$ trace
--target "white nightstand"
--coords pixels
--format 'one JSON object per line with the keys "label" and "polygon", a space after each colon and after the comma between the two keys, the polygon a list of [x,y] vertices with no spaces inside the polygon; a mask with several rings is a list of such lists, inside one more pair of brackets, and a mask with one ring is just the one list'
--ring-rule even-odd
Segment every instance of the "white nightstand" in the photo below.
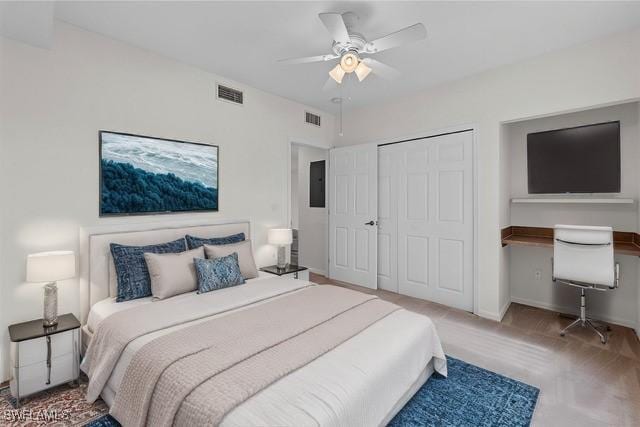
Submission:
{"label": "white nightstand", "polygon": [[287,264],[284,268],[280,269],[276,265],[260,268],[260,271],[266,272],[272,274],[282,277],[288,277],[296,279],[305,280],[309,281],[309,270],[305,267],[297,265]]}
{"label": "white nightstand", "polygon": [[16,399],[16,405],[19,406],[20,398],[68,382],[77,381],[79,374],[79,338],[80,323],[73,314],[66,314],[58,317],[58,324],[49,328],[44,327],[41,319],[9,326],[9,331],[11,343],[10,350],[12,378],[10,382],[11,395]]}

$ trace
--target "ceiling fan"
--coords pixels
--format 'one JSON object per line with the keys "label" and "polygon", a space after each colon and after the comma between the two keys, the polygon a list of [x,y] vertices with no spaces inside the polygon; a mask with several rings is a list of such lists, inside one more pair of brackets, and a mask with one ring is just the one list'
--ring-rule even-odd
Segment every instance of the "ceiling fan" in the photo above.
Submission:
{"label": "ceiling fan", "polygon": [[415,24],[369,42],[362,34],[353,31],[354,24],[358,20],[358,16],[352,12],[347,12],[343,14],[335,13],[320,13],[318,16],[330,34],[333,38],[332,53],[316,56],[278,60],[279,62],[291,64],[298,64],[329,61],[340,58],[339,63],[328,72],[330,76],[324,88],[326,90],[336,83],[341,84],[346,74],[355,73],[359,81],[363,81],[371,72],[384,78],[391,79],[395,78],[400,74],[396,69],[372,58],[370,56],[382,51],[397,47],[426,38],[426,29],[422,23]]}

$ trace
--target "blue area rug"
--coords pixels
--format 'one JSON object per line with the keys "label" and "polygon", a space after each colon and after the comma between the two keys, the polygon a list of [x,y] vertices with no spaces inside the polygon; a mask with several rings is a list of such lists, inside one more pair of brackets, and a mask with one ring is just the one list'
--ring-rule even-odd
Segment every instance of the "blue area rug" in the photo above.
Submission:
{"label": "blue area rug", "polygon": [[539,389],[523,383],[464,362],[451,357],[447,357],[448,378],[434,374],[394,418],[388,425],[394,427],[419,426],[529,426],[539,393]]}
{"label": "blue area rug", "polygon": [[[539,393],[537,388],[447,356],[448,364],[448,375],[447,379],[435,373],[393,419],[388,425],[392,427],[419,426],[529,426]],[[120,424],[110,416],[106,415],[88,424],[89,427],[116,427]]]}

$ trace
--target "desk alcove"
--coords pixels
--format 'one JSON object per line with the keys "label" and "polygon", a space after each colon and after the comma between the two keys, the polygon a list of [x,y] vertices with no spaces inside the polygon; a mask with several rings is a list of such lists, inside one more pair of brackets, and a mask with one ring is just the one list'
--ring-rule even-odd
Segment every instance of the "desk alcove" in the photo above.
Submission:
{"label": "desk alcove", "polygon": [[[580,292],[552,281],[553,229],[555,224],[609,226],[614,229],[614,252],[621,269],[621,287],[612,291],[587,295],[587,314],[594,318],[640,330],[640,210],[638,201],[640,197],[640,170],[637,166],[640,158],[640,105],[636,102],[583,109],[579,111],[524,119],[502,124],[501,150],[503,187],[501,195],[502,205],[500,234],[502,269],[507,285],[502,288],[500,311],[504,313],[510,302],[576,315]],[[620,121],[620,167],[621,187],[618,193],[533,194],[529,191],[527,134],[551,130],[568,128],[611,121]]]}

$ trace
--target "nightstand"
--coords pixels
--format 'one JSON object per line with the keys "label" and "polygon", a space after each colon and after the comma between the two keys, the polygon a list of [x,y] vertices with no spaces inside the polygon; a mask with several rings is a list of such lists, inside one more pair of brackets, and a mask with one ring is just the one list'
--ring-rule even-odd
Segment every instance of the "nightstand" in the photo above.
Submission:
{"label": "nightstand", "polygon": [[272,274],[283,277],[288,277],[296,279],[305,280],[309,281],[309,270],[305,267],[297,265],[291,264],[287,264],[282,270],[275,265],[260,268],[260,271],[266,272]]}
{"label": "nightstand", "polygon": [[80,322],[73,314],[66,314],[59,317],[57,325],[49,328],[43,327],[43,320],[39,319],[9,326],[11,368],[12,378],[10,382],[10,389],[18,407],[22,397],[68,382],[74,382],[78,380],[79,374],[79,338]]}

